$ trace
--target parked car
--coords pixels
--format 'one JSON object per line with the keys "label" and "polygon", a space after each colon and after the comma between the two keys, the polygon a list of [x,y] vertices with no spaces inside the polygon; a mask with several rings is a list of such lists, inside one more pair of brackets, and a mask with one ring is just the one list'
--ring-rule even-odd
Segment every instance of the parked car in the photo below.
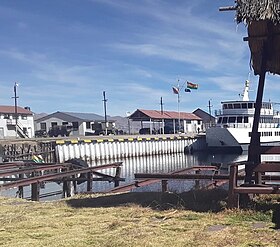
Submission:
{"label": "parked car", "polygon": [[62,125],[58,125],[51,127],[48,132],[48,135],[51,137],[65,136],[69,136],[72,130],[72,126]]}
{"label": "parked car", "polygon": [[36,130],[35,133],[35,138],[42,137],[47,137],[47,133],[46,130]]}
{"label": "parked car", "polygon": [[[150,128],[142,128],[139,130],[139,134],[150,134]],[[152,131],[152,134],[157,134],[157,132],[154,128]]]}

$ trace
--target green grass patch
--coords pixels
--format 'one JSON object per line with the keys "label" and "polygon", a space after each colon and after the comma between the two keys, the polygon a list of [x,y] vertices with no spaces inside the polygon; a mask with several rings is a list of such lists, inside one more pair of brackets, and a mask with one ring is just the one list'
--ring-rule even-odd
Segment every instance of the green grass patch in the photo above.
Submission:
{"label": "green grass patch", "polygon": [[[160,246],[207,246],[211,247],[224,246],[280,246],[280,235],[279,230],[274,229],[271,210],[225,210],[219,207],[219,196],[209,201],[209,196],[196,195],[196,201],[191,193],[190,195],[192,199],[188,200],[186,194],[181,195],[154,193],[123,193],[125,194],[101,195],[96,195],[77,197],[66,200],[47,202],[32,202],[24,200],[7,198],[0,198],[0,245],[6,247],[26,246],[30,247],[47,246],[57,247],[72,246],[78,247],[93,246],[107,247],[151,246],[155,247]],[[201,200],[203,196],[207,201]]]}

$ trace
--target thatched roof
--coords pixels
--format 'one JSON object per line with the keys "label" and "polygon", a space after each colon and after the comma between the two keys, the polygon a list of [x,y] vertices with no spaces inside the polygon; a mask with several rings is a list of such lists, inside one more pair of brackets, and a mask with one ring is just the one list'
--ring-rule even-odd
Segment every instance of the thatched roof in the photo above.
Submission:
{"label": "thatched roof", "polygon": [[278,0],[237,0],[237,21],[238,23],[244,21],[246,21],[246,23],[250,23],[251,21],[268,20],[269,20],[276,24],[280,22],[280,1]]}
{"label": "thatched roof", "polygon": [[266,60],[264,67],[265,70],[274,74],[280,74],[280,0],[237,0],[237,11],[236,15],[238,23],[244,21],[248,26],[248,40],[251,53],[251,63],[254,70],[255,75],[261,75],[261,70],[262,59],[265,54]]}

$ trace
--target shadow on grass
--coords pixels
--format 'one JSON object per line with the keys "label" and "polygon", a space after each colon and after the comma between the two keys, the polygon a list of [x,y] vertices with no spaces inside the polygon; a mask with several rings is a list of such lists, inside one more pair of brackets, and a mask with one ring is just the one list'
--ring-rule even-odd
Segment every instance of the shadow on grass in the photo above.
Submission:
{"label": "shadow on grass", "polygon": [[203,212],[210,211],[217,212],[223,209],[226,203],[225,202],[227,195],[227,191],[219,189],[214,190],[200,191],[191,191],[178,194],[172,193],[150,192],[133,192],[118,194],[102,195],[92,198],[82,198],[70,199],[66,201],[69,206],[77,208],[82,207],[107,207],[128,206],[131,204],[139,205],[145,207],[149,207],[156,210],[165,210],[173,208],[178,208],[191,210],[199,212]]}

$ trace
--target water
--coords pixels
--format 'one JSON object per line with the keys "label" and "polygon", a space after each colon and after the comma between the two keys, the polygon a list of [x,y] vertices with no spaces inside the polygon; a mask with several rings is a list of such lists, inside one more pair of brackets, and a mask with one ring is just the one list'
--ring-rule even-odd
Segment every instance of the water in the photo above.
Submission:
{"label": "water", "polygon": [[[121,177],[125,178],[126,182],[120,182],[120,186],[134,181],[134,173],[169,173],[194,166],[205,165],[211,165],[211,163],[221,163],[223,170],[227,170],[229,164],[240,161],[244,161],[247,160],[247,153],[242,153],[241,155],[235,154],[209,154],[205,152],[201,152],[193,154],[170,154],[128,158],[115,160],[94,162],[90,165],[95,166],[121,161],[123,162],[121,173]],[[178,192],[186,191],[192,187],[194,182],[190,181],[177,180],[168,182],[168,187],[171,191]],[[114,183],[104,182],[93,182],[93,192],[103,192],[114,188]],[[53,191],[62,191],[62,184],[59,185],[55,183],[46,183],[45,188],[40,190],[40,194],[47,193]],[[162,186],[158,183],[137,190],[140,191],[160,191]],[[262,161],[280,161],[280,155],[266,155],[262,157]],[[17,189],[12,189],[4,191],[0,191],[0,195],[5,196],[15,197]],[[111,168],[109,169],[105,169],[100,172],[113,176],[115,175],[115,169]],[[30,187],[28,186],[24,188],[24,197],[30,197]],[[61,198],[61,195],[51,196],[40,200],[53,200]],[[86,182],[78,186],[78,191],[86,191]]]}

